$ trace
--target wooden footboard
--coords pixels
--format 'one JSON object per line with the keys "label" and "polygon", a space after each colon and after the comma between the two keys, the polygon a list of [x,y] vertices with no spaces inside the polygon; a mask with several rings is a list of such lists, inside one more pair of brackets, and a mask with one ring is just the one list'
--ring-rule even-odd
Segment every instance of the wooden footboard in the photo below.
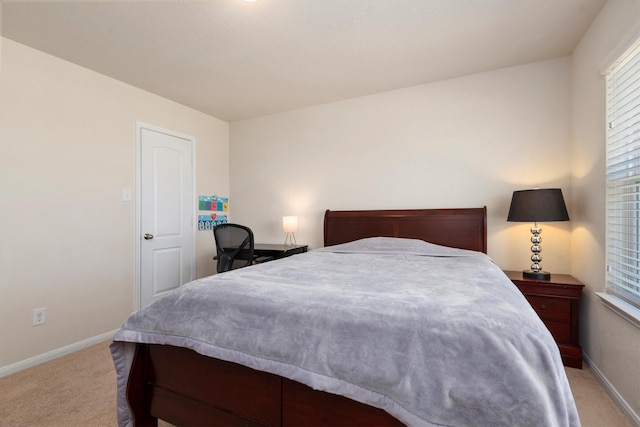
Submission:
{"label": "wooden footboard", "polygon": [[138,344],[129,380],[127,398],[132,409],[136,426],[156,426],[158,418],[179,426],[328,426],[399,426],[404,425],[384,411],[352,400],[345,397],[311,389],[307,386],[276,375],[254,370],[241,365],[204,356],[186,348],[158,345]]}

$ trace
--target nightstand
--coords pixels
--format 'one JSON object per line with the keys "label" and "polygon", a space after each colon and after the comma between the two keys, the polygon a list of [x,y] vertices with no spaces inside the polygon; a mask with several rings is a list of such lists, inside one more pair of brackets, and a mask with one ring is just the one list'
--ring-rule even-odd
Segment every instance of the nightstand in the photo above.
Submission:
{"label": "nightstand", "polygon": [[521,271],[505,271],[505,273],[524,295],[551,333],[558,345],[563,362],[565,366],[582,369],[582,353],[579,343],[579,309],[581,296],[584,285],[572,276],[561,274],[552,274],[550,280],[541,280],[525,278]]}

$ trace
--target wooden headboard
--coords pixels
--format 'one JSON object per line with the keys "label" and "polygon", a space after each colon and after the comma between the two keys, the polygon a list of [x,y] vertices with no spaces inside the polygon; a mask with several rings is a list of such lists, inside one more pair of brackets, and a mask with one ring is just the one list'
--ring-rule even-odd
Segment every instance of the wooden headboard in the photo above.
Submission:
{"label": "wooden headboard", "polygon": [[487,234],[486,207],[481,208],[437,209],[380,210],[326,211],[324,219],[324,245],[329,246],[369,237],[395,237],[420,239],[436,244],[487,253]]}

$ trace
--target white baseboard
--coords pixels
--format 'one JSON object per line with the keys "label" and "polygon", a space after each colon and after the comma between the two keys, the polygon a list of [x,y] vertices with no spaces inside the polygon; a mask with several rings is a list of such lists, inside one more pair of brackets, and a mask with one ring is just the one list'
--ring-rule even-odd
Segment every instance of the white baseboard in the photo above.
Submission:
{"label": "white baseboard", "polygon": [[52,360],[72,353],[85,348],[113,338],[117,330],[113,330],[100,335],[65,346],[15,363],[6,366],[0,367],[0,378],[4,377],[17,372]]}
{"label": "white baseboard", "polygon": [[605,390],[611,397],[614,401],[636,426],[640,427],[640,415],[635,412],[621,395],[617,391],[614,386],[610,383],[604,375],[587,356],[587,355],[583,353],[583,359],[588,365],[595,378],[599,381]]}

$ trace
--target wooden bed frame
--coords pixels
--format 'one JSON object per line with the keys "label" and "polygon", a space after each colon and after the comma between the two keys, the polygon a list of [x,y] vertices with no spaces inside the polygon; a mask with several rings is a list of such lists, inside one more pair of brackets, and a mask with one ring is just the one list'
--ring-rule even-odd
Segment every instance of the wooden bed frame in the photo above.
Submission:
{"label": "wooden bed frame", "polygon": [[[237,364],[203,356],[191,350],[172,346],[137,344],[127,390],[127,399],[132,410],[136,426],[156,426],[159,419],[181,426],[304,426],[397,426],[403,424],[383,410],[360,403],[342,396],[314,390],[303,384],[275,375],[259,371]],[[443,245],[486,252],[486,207],[482,208],[356,211],[326,211],[324,219],[324,242],[326,246],[352,241],[361,238],[378,236],[416,238]]]}
{"label": "wooden bed frame", "polygon": [[348,242],[367,237],[386,237],[415,238],[441,245],[477,251],[487,253],[487,240],[486,207],[482,208],[444,209],[384,210],[368,210],[336,211],[326,210],[324,220],[324,245],[328,246]]}

